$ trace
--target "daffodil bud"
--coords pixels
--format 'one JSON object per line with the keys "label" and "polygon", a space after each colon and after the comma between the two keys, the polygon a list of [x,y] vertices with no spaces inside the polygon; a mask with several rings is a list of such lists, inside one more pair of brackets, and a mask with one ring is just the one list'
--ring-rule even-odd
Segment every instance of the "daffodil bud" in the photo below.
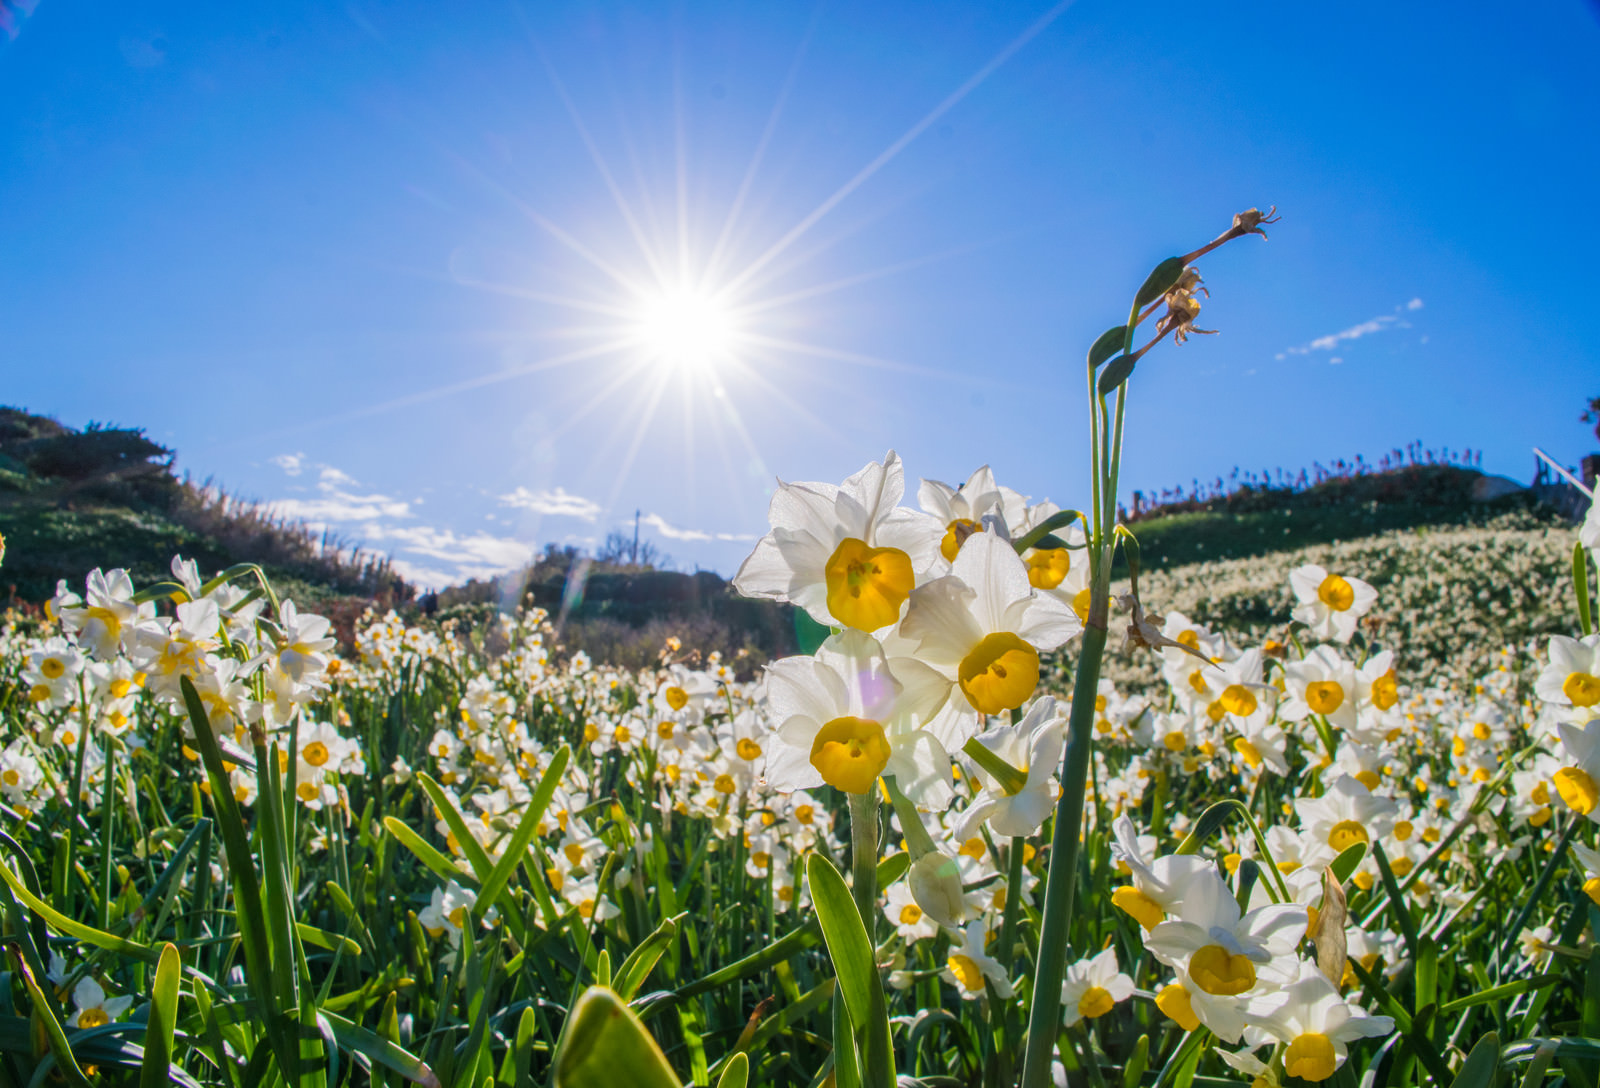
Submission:
{"label": "daffodil bud", "polygon": [[924,855],[912,864],[907,877],[914,901],[924,913],[942,925],[954,928],[959,927],[965,919],[966,911],[960,871],[954,858],[937,851]]}

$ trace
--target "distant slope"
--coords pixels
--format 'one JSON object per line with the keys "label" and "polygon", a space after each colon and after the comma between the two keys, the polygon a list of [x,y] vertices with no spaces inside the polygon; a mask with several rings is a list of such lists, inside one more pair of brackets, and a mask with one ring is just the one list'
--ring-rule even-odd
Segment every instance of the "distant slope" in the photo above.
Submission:
{"label": "distant slope", "polygon": [[170,560],[177,554],[196,559],[207,573],[242,562],[259,562],[286,591],[303,600],[320,601],[341,597],[403,601],[413,593],[383,559],[339,548],[303,526],[273,517],[261,508],[178,478],[172,471],[173,452],[150,440],[140,429],[92,425],[81,431],[17,408],[0,408],[0,531],[7,543],[4,565],[0,567],[0,600],[10,597],[33,604],[48,598],[61,578],[80,590],[86,573],[96,567],[129,569],[136,586],[170,578]]}

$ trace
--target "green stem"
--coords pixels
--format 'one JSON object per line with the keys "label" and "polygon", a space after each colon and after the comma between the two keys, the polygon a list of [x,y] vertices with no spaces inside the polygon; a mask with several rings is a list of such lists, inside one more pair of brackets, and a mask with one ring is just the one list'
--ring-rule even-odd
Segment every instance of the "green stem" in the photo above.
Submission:
{"label": "green stem", "polygon": [[57,890],[57,902],[63,904],[65,913],[71,915],[75,913],[71,896],[71,876],[73,852],[73,841],[82,806],[82,784],[90,717],[87,694],[82,674],[78,678],[80,698],[79,704],[80,716],[68,816],[61,846],[62,853],[67,860],[66,864],[56,867],[59,883]]}
{"label": "green stem", "polygon": [[852,896],[866,930],[869,941],[876,948],[875,927],[877,897],[876,870],[878,859],[879,817],[879,802],[875,783],[873,790],[860,794],[848,793],[851,835]]}
{"label": "green stem", "polygon": [[102,804],[102,864],[99,921],[101,930],[110,929],[110,909],[113,860],[114,808],[115,757],[115,740],[108,733],[105,737],[105,753],[103,769],[104,781]]}
{"label": "green stem", "polygon": [[1021,888],[1023,876],[1023,857],[1026,840],[1024,836],[1014,836],[1010,839],[1006,896],[1002,920],[1000,951],[1008,971],[1015,973],[1018,916],[1022,899]]}
{"label": "green stem", "polygon": [[1076,880],[1087,775],[1091,755],[1096,693],[1106,638],[1106,604],[1102,590],[1097,610],[1093,600],[1075,677],[1068,741],[1061,778],[1062,790],[1056,812],[1044,898],[1042,927],[1031,1001],[1022,1088],[1046,1088],[1051,1082],[1051,1064],[1060,1018],[1060,992],[1065,963]]}

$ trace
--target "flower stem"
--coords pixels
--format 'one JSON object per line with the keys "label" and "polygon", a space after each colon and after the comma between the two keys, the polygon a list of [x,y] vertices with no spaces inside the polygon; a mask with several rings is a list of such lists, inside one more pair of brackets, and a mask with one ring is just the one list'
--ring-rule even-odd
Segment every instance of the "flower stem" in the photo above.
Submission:
{"label": "flower stem", "polygon": [[1022,1088],[1046,1088],[1051,1082],[1051,1063],[1060,1020],[1060,990],[1064,971],[1076,880],[1087,774],[1090,761],[1096,696],[1106,636],[1104,611],[1085,628],[1081,655],[1078,661],[1062,777],[1062,789],[1056,812],[1044,898],[1043,919],[1030,1010]]}
{"label": "flower stem", "polygon": [[852,895],[870,941],[876,948],[875,925],[877,894],[876,878],[878,857],[879,818],[879,800],[874,783],[873,791],[849,795],[851,838]]}

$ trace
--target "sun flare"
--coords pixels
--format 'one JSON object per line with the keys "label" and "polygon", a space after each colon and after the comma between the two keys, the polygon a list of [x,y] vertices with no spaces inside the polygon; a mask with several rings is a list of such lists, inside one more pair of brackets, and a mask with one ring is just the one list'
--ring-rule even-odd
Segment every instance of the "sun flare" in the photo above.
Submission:
{"label": "sun flare", "polygon": [[730,355],[736,336],[736,325],[731,308],[711,292],[691,289],[675,289],[665,291],[643,301],[638,312],[636,331],[640,343],[646,352],[663,364],[675,368],[703,369]]}

